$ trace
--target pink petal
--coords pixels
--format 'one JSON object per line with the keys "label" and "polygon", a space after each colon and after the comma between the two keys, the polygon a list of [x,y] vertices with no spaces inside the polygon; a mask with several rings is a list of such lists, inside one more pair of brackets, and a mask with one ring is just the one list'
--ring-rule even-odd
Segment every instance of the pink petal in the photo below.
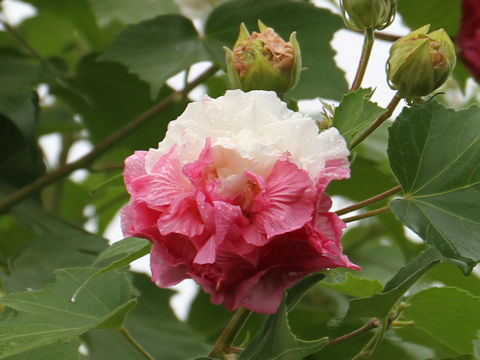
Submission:
{"label": "pink petal", "polygon": [[146,202],[151,209],[161,210],[165,210],[165,206],[169,206],[180,201],[191,193],[191,185],[182,173],[179,159],[176,153],[176,146],[173,146],[168,153],[162,156],[152,169],[152,174],[142,176],[130,182],[131,190],[128,191],[138,200]]}
{"label": "pink petal", "polygon": [[146,174],[145,167],[145,157],[148,152],[146,151],[135,151],[134,154],[125,159],[125,166],[123,176],[124,174],[124,181],[128,191],[130,192],[130,184],[133,180]]}
{"label": "pink petal", "polygon": [[[312,187],[312,181],[306,172],[300,169],[294,164],[288,161],[282,160],[278,160],[271,173],[265,181],[265,188],[254,199],[251,210],[252,226],[257,228],[246,230],[246,241],[253,244],[260,246],[264,245],[268,240],[277,235],[293,231],[300,228],[312,219],[313,213],[315,208],[314,201],[314,195]],[[263,181],[258,175],[248,172],[247,175],[252,182],[254,181],[261,186]],[[262,238],[261,233],[267,235]]]}
{"label": "pink petal", "polygon": [[151,251],[150,258],[150,265],[152,273],[152,280],[157,286],[162,287],[168,287],[176,284],[188,277],[186,270],[187,268],[185,264],[170,265],[165,262],[162,257],[160,253],[158,244],[154,244]]}

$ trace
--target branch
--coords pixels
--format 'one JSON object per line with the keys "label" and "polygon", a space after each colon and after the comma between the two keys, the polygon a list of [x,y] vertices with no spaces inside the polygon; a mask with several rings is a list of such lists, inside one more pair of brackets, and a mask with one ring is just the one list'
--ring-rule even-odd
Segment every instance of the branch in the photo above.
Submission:
{"label": "branch", "polygon": [[330,346],[340,343],[345,342],[364,334],[365,333],[371,330],[380,326],[381,322],[376,318],[372,318],[369,322],[362,327],[348,334],[329,340],[326,345],[327,347]]}
{"label": "branch", "polygon": [[342,221],[346,223],[355,221],[374,216],[388,212],[391,210],[390,206],[386,206],[381,208],[366,212],[362,214],[342,219]]}
{"label": "branch", "polygon": [[381,115],[380,115],[378,119],[373,123],[352,141],[350,145],[350,150],[353,150],[357,146],[364,140],[377,128],[392,115],[393,112],[402,98],[398,96],[398,91],[394,96],[390,102],[387,107],[387,111]]}
{"label": "branch", "polygon": [[338,215],[343,215],[353,211],[367,206],[384,199],[401,191],[402,189],[400,185],[399,185],[395,187],[382,193],[365,200],[359,202],[350,206],[349,206],[334,212]]}
{"label": "branch", "polygon": [[[148,110],[101,142],[88,153],[79,159],[63,166],[39,178],[32,183],[25,186],[4,199],[0,204],[0,214],[8,210],[17,203],[61,178],[66,176],[78,169],[87,167],[89,163],[104,153],[117,143],[125,138],[142,125],[175,102],[181,99],[184,89],[173,93],[158,104]],[[213,65],[188,85],[185,91],[190,91],[214,74],[219,69]]]}

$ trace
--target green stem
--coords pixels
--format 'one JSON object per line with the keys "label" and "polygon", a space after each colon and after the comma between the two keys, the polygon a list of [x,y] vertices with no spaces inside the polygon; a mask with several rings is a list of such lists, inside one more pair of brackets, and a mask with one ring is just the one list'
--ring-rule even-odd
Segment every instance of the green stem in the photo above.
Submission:
{"label": "green stem", "polygon": [[150,360],[154,360],[154,358],[137,342],[130,334],[126,329],[125,327],[121,327],[119,330],[127,340],[128,341],[147,359]]}
{"label": "green stem", "polygon": [[338,215],[343,215],[348,213],[362,208],[377,202],[397,193],[401,191],[402,189],[400,185],[399,185],[395,187],[382,193],[365,200],[359,202],[350,206],[349,206],[334,212]]}
{"label": "green stem", "polygon": [[244,308],[239,308],[235,313],[217,340],[215,344],[210,352],[208,356],[213,357],[219,356],[227,349],[231,348],[231,345],[251,313],[251,311]]}
{"label": "green stem", "polygon": [[388,212],[391,210],[390,206],[386,206],[381,208],[366,212],[362,214],[342,219],[345,223],[351,222],[355,221],[374,216]]}
{"label": "green stem", "polygon": [[374,32],[372,28],[365,30],[364,37],[364,41],[361,56],[356,75],[354,80],[350,91],[352,92],[360,88],[363,79],[368,63],[373,45],[374,41]]}
{"label": "green stem", "polygon": [[391,101],[387,107],[386,112],[379,116],[379,118],[366,129],[351,142],[350,146],[350,150],[353,150],[357,146],[364,140],[376,129],[385,121],[390,117],[397,106],[401,99],[397,92],[394,96]]}
{"label": "green stem", "polygon": [[348,341],[362,335],[371,330],[380,326],[381,325],[380,320],[376,318],[372,318],[369,322],[362,327],[348,334],[344,335],[340,337],[329,340],[327,344],[326,345],[327,347]]}
{"label": "green stem", "polygon": [[[87,167],[91,162],[111,148],[117,143],[129,135],[135,130],[159,113],[180,99],[184,90],[181,90],[172,94],[155,106],[151,108],[101,142],[87,154],[75,161],[60,167],[56,170],[45,175],[39,178],[31,184],[27,185],[8,196],[0,203],[0,214],[6,211],[19,202],[31,195],[78,169]],[[217,66],[212,66],[188,85],[188,92],[203,82],[218,70]]]}

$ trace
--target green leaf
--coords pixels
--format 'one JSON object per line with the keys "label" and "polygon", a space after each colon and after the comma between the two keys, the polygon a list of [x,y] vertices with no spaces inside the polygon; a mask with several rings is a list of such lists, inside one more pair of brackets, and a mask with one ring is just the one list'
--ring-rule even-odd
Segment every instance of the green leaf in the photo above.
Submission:
{"label": "green leaf", "polygon": [[402,297],[407,290],[414,284],[432,267],[443,259],[435,249],[431,248],[422,253],[416,258],[401,269],[385,286],[382,293],[364,298],[354,299],[350,301],[350,307],[344,319],[344,322],[356,319],[377,317],[381,319],[386,317],[392,308]]}
{"label": "green leaf", "polygon": [[118,35],[99,59],[118,62],[128,67],[129,71],[151,85],[151,92],[152,98],[156,98],[160,89],[168,78],[185,69],[195,63],[207,59],[195,27],[189,19],[179,15],[162,15],[150,20],[146,20],[138,24],[130,25]]}
{"label": "green leaf", "polygon": [[20,56],[15,56],[10,54],[0,53],[0,93],[0,113],[11,119],[30,145],[35,139],[35,127],[36,111],[34,89],[39,80],[39,71],[38,67],[32,64]]}
{"label": "green leaf", "polygon": [[96,259],[92,265],[94,267],[98,270],[88,278],[80,285],[72,296],[72,299],[76,299],[78,295],[85,287],[92,280],[106,272],[118,269],[128,265],[131,262],[149,253],[152,245],[150,241],[143,239],[131,237],[133,238],[127,238],[115,243],[102,252]]}
{"label": "green leaf", "polygon": [[344,137],[348,144],[353,140],[356,135],[364,130],[382,114],[387,111],[369,100],[375,91],[372,89],[359,89],[351,93],[344,95],[340,104],[335,110],[333,121],[333,126],[335,126]]}
{"label": "green leaf", "polygon": [[286,301],[285,303],[288,311],[292,310],[309,290],[318,283],[325,278],[325,274],[321,273],[314,273],[305,277],[292,286],[287,292]]}
{"label": "green leaf", "polygon": [[421,291],[411,296],[408,300],[409,305],[404,314],[405,319],[416,322],[414,326],[428,333],[434,338],[462,354],[474,354],[473,341],[477,340],[477,333],[480,329],[480,297],[473,296],[467,292],[456,288],[448,287],[441,288],[432,288]]}
{"label": "green leaf", "polygon": [[302,54],[302,70],[299,82],[295,89],[288,93],[288,96],[299,99],[322,97],[339,100],[347,90],[347,85],[342,71],[338,68],[333,60],[335,53],[329,45],[334,33],[344,26],[340,17],[331,13],[327,10],[315,7],[307,2],[294,2],[286,0],[238,0],[224,3],[214,9],[207,20],[205,31],[207,38],[206,46],[210,48],[217,63],[224,64],[224,53],[222,46],[232,47],[238,36],[240,25],[243,21],[250,31],[257,31],[257,23],[259,19],[268,26],[273,27],[278,34],[284,39],[288,39],[291,33],[296,31]]}
{"label": "green leaf", "polygon": [[320,351],[326,344],[329,338],[322,338],[311,341],[306,341],[297,339],[290,329],[287,317],[287,307],[284,299],[276,314],[268,317],[263,326],[241,354],[239,360],[255,360],[259,359],[266,360],[300,360],[311,354]]}
{"label": "green leaf", "polygon": [[480,169],[477,165],[480,161],[480,124],[478,120],[480,113],[480,108],[474,107],[458,112],[447,109],[433,101],[423,105],[404,110],[390,129],[388,153],[392,170],[402,186],[405,194],[405,199],[391,201],[392,210],[399,219],[429,243],[438,249],[443,255],[456,263],[467,275],[480,259],[480,212],[475,210],[480,202]]}
{"label": "green leaf", "polygon": [[104,0],[100,1],[92,0],[88,0],[98,20],[102,24],[106,24],[116,20],[120,21],[127,24],[136,23],[160,15],[172,13],[176,13],[179,11],[177,6],[173,0]]}
{"label": "green leaf", "polygon": [[378,280],[374,279],[362,278],[355,275],[348,271],[345,275],[344,282],[323,282],[319,285],[337,291],[350,296],[357,297],[365,297],[372,296],[379,293],[383,290],[383,286]]}
{"label": "green leaf", "polygon": [[95,272],[96,268],[73,268],[57,270],[57,281],[42,290],[11,294],[0,298],[0,302],[12,308],[18,312],[17,316],[12,316],[0,322],[0,359],[38,347],[50,344],[58,340],[67,341],[85,332],[89,329],[98,327],[105,328],[116,328],[122,325],[124,316],[136,303],[136,299],[131,299],[129,282],[124,273],[110,272],[91,281],[73,304],[70,300],[71,296],[78,286]]}
{"label": "green leaf", "polygon": [[430,30],[435,30],[441,28],[445,29],[450,36],[457,35],[461,18],[461,0],[424,0],[421,4],[416,0],[400,0],[397,6],[398,11],[407,25],[412,29],[416,29],[426,24],[431,24]]}
{"label": "green leaf", "polygon": [[[187,324],[179,321],[173,314],[169,305],[170,296],[174,294],[173,290],[159,288],[144,274],[133,274],[133,284],[140,294],[137,306],[128,314],[124,325],[133,338],[149,353],[156,359],[167,360],[185,360],[208,353],[209,347],[204,344],[199,336],[193,332]],[[92,360],[140,360],[144,359],[135,348],[116,332],[105,330],[95,330],[87,333],[85,337]]]}
{"label": "green leaf", "polygon": [[123,174],[118,174],[108,179],[102,183],[90,190],[90,193],[93,194],[97,192],[98,191],[111,187],[120,187],[124,188],[125,184],[124,186]]}
{"label": "green leaf", "polygon": [[[149,86],[134,75],[129,74],[124,66],[115,63],[97,62],[95,54],[91,54],[82,58],[79,62],[74,76],[58,86],[52,86],[51,91],[54,95],[63,99],[79,115],[89,131],[91,141],[97,143],[109,136],[115,131],[133,120],[173,92],[168,88],[163,88],[159,96],[152,100],[149,95]],[[147,149],[151,147],[157,147],[159,141],[163,138],[168,122],[178,116],[185,106],[184,102],[179,101],[156,116],[152,116],[147,123],[133,132],[125,139],[117,143],[103,158],[109,165],[113,162],[122,161],[136,149]]]}
{"label": "green leaf", "polygon": [[[24,0],[34,6],[35,6],[40,14],[46,14],[56,16],[70,22],[77,30],[89,43],[92,47],[97,48],[101,47],[99,28],[93,13],[87,0],[61,1]],[[51,34],[50,36],[55,36],[55,34]]]}
{"label": "green leaf", "polygon": [[23,353],[5,358],[7,360],[80,360],[79,353],[79,349],[81,342],[77,339],[67,341],[59,341],[54,343],[50,345],[43,346]]}

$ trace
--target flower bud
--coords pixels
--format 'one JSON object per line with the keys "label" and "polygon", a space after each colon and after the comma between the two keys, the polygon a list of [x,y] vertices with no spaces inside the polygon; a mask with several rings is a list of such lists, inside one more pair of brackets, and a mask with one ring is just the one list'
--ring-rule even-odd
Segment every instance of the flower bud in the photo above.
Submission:
{"label": "flower bud", "polygon": [[244,24],[241,24],[239,36],[232,50],[224,47],[226,54],[227,71],[230,82],[233,88],[239,88],[245,91],[256,90],[272,90],[281,95],[292,89],[297,83],[299,78],[301,63],[300,49],[297,41],[295,32],[291,34],[289,42],[285,42],[272,28],[265,26],[260,20],[258,23],[260,33],[254,32],[250,35]]}
{"label": "flower bud", "polygon": [[393,22],[395,16],[396,6],[396,0],[341,0],[340,3],[345,24],[349,28],[355,30],[378,29],[380,30],[385,28]]}
{"label": "flower bud", "polygon": [[399,96],[409,99],[413,99],[428,95],[443,84],[447,79],[455,66],[456,61],[455,48],[448,34],[442,29],[437,30],[428,34],[430,25],[425,25],[406,36],[396,41],[392,46],[390,50],[390,56],[387,63],[387,74],[389,85],[392,89],[399,91]]}

